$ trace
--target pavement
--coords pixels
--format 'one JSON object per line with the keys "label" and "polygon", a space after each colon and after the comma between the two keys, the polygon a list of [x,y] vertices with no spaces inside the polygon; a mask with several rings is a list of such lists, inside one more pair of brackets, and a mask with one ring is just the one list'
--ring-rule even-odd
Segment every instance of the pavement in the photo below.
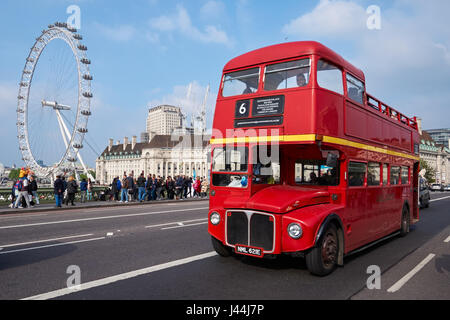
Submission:
{"label": "pavement", "polygon": [[187,198],[182,200],[162,200],[139,202],[135,202],[121,203],[117,201],[94,201],[83,203],[76,202],[74,206],[67,206],[63,204],[63,207],[61,208],[56,207],[55,204],[46,204],[36,205],[32,208],[13,209],[8,206],[0,206],[0,216],[5,215],[10,215],[28,213],[34,213],[51,211],[70,210],[74,210],[88,208],[104,208],[120,206],[125,207],[129,206],[146,205],[169,203],[183,202],[200,201],[204,201],[210,198]]}

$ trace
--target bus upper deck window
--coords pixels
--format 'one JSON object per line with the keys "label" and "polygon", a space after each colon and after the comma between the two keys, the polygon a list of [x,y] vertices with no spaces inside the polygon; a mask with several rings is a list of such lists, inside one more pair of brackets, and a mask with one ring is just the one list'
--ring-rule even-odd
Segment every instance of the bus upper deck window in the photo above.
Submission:
{"label": "bus upper deck window", "polygon": [[361,104],[365,103],[364,102],[364,96],[365,88],[364,83],[356,78],[349,74],[347,74],[346,79],[347,77],[347,82],[348,98],[352,100]]}
{"label": "bus upper deck window", "polygon": [[239,95],[255,93],[257,91],[259,83],[259,68],[254,68],[231,73],[225,74],[224,79],[222,94],[223,97],[230,97]]}
{"label": "bus upper deck window", "polygon": [[286,62],[267,66],[265,71],[264,90],[268,91],[286,89],[300,87],[304,87],[308,85],[310,78],[310,59],[304,59]]}
{"label": "bus upper deck window", "polygon": [[343,95],[344,92],[343,87],[342,71],[335,66],[323,60],[319,60],[317,68],[317,81],[320,87]]}

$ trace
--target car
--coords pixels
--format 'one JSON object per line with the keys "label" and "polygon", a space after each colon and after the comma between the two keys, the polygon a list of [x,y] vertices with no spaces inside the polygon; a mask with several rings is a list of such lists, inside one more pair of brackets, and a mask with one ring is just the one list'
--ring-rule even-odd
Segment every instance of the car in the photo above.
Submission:
{"label": "car", "polygon": [[419,201],[419,207],[422,208],[428,208],[430,203],[431,195],[429,190],[427,187],[426,180],[422,178],[420,178],[419,183],[420,188]]}
{"label": "car", "polygon": [[440,184],[432,184],[430,190],[433,191],[443,191],[443,186]]}
{"label": "car", "polygon": [[444,187],[444,191],[450,191],[450,184]]}

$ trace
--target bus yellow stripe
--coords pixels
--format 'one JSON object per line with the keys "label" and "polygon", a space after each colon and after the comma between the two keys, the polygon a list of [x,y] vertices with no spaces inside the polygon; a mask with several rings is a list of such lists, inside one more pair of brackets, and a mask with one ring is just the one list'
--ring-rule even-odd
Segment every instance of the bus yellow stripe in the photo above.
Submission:
{"label": "bus yellow stripe", "polygon": [[[277,136],[255,137],[239,137],[227,138],[211,139],[209,144],[216,145],[230,144],[243,143],[251,143],[274,142],[315,142],[317,136],[314,134],[308,134],[304,135],[287,135]],[[339,138],[327,136],[323,136],[323,142],[328,143],[352,147],[354,148],[381,153],[384,154],[402,157],[418,161],[420,158],[416,156],[390,150],[386,149]]]}

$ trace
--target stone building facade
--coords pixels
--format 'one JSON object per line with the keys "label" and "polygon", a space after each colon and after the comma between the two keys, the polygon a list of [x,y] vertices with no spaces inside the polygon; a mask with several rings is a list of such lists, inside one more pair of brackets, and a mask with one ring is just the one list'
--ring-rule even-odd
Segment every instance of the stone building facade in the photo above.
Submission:
{"label": "stone building facade", "polygon": [[115,177],[122,177],[125,172],[128,174],[133,172],[136,177],[143,172],[146,176],[150,174],[163,177],[182,175],[193,177],[194,175],[209,179],[210,161],[210,157],[211,149],[209,143],[210,136],[194,135],[177,136],[173,135],[156,135],[147,143],[137,143],[137,138],[134,136],[130,144],[126,137],[124,143],[114,145],[111,139],[108,146],[96,161],[96,168],[97,180],[100,184],[109,185]]}

